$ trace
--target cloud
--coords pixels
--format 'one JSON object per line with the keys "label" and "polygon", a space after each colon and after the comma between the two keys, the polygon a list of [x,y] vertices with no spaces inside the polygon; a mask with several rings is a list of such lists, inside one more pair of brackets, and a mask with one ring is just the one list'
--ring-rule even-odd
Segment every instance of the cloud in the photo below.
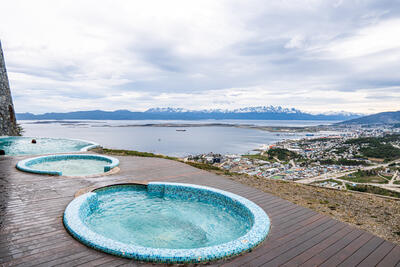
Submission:
{"label": "cloud", "polygon": [[302,48],[304,44],[304,37],[300,35],[297,35],[290,39],[290,41],[283,47],[288,48]]}
{"label": "cloud", "polygon": [[394,19],[383,21],[371,26],[360,29],[356,34],[347,38],[332,43],[325,48],[328,53],[335,58],[349,58],[364,57],[388,51],[400,49],[400,18],[398,19]]}
{"label": "cloud", "polygon": [[155,1],[90,0],[86,1],[15,0],[3,2],[0,20],[0,32],[17,112],[42,112],[99,109],[113,110],[117,109],[144,110],[151,107],[218,108],[232,108],[263,105],[279,105],[313,111],[344,110],[367,113],[399,109],[397,89],[400,85],[400,73],[393,71],[400,68],[400,7],[392,1],[327,1],[317,0],[299,1],[291,0],[266,2],[259,0],[186,1],[182,0]]}

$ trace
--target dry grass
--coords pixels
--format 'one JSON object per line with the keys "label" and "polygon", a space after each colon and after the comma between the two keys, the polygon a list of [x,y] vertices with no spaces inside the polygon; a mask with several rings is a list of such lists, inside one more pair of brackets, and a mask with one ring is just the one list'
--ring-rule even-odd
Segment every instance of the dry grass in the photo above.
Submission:
{"label": "dry grass", "polygon": [[235,175],[233,176],[225,176],[230,179],[254,187],[263,191],[277,196],[302,206],[330,216],[336,219],[350,224],[400,245],[400,201],[380,197],[371,195],[359,194],[350,192],[333,190],[298,184],[291,182],[279,181],[242,175],[240,176]]}

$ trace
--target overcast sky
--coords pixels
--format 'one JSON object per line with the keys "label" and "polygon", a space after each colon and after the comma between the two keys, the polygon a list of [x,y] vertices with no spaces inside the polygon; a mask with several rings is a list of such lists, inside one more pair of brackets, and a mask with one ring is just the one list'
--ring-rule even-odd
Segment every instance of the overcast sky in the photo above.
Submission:
{"label": "overcast sky", "polygon": [[400,109],[400,0],[351,1],[285,0],[268,1],[264,0],[188,0],[132,1],[104,0],[82,1],[2,0],[0,7],[0,36],[5,56],[16,111],[36,113],[95,109],[112,110],[120,109],[143,110],[154,107],[180,107],[192,109],[215,108],[237,108],[249,106],[278,105],[314,112],[338,111],[342,110],[361,113],[372,113]]}

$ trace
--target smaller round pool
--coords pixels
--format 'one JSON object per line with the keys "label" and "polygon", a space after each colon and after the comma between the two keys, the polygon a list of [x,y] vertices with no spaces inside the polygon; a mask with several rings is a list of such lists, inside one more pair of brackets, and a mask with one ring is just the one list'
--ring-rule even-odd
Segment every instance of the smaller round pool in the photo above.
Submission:
{"label": "smaller round pool", "polygon": [[188,184],[151,182],[147,185],[124,184],[107,186],[82,195],[74,199],[67,207],[64,213],[64,225],[71,234],[80,241],[89,246],[108,253],[137,260],[161,263],[193,263],[206,262],[241,254],[252,249],[265,239],[268,233],[270,225],[269,219],[265,212],[253,202],[234,194],[213,188]]}
{"label": "smaller round pool", "polygon": [[64,176],[87,176],[98,175],[109,171],[119,165],[119,160],[115,158],[101,155],[87,154],[63,154],[61,155],[54,155],[31,158],[20,161],[17,164],[17,168],[22,171],[40,174]]}

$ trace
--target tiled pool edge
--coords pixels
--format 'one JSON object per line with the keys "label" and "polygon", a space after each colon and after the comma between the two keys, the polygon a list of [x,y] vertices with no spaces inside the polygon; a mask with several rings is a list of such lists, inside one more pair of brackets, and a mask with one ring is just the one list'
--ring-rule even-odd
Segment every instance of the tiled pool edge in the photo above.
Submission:
{"label": "tiled pool edge", "polygon": [[17,163],[16,168],[22,171],[32,173],[38,174],[49,175],[62,176],[62,171],[44,171],[31,168],[30,165],[37,163],[54,160],[54,159],[58,160],[71,159],[71,158],[76,159],[90,159],[107,161],[110,164],[104,165],[104,172],[107,172],[119,165],[119,160],[115,158],[109,156],[92,154],[56,154],[52,155],[40,156],[37,157],[29,158],[22,160]]}
{"label": "tiled pool edge", "polygon": [[[149,248],[126,244],[106,238],[92,231],[81,221],[81,212],[89,212],[94,206],[89,202],[98,196],[92,192],[87,193],[76,198],[68,205],[64,213],[63,220],[65,227],[72,236],[89,247],[111,254],[127,258],[132,258],[139,261],[143,261],[161,263],[196,263],[207,262],[231,257],[239,255],[251,250],[264,241],[268,234],[270,227],[270,220],[266,213],[256,204],[238,195],[217,189],[208,187],[188,184],[152,182],[148,184],[148,190],[152,192],[161,192],[170,196],[175,193],[179,194],[188,189],[190,193],[200,192],[203,196],[209,194],[211,198],[215,198],[220,195],[219,201],[231,201],[231,204],[246,207],[253,217],[253,225],[250,230],[246,234],[239,238],[230,242],[214,246],[192,249],[163,249]],[[110,185],[113,187],[128,186],[126,185]]]}
{"label": "tiled pool edge", "polygon": [[97,143],[94,142],[81,139],[69,139],[72,140],[79,141],[88,143],[90,144],[80,149],[80,152],[86,152],[92,149],[101,147],[101,145]]}

